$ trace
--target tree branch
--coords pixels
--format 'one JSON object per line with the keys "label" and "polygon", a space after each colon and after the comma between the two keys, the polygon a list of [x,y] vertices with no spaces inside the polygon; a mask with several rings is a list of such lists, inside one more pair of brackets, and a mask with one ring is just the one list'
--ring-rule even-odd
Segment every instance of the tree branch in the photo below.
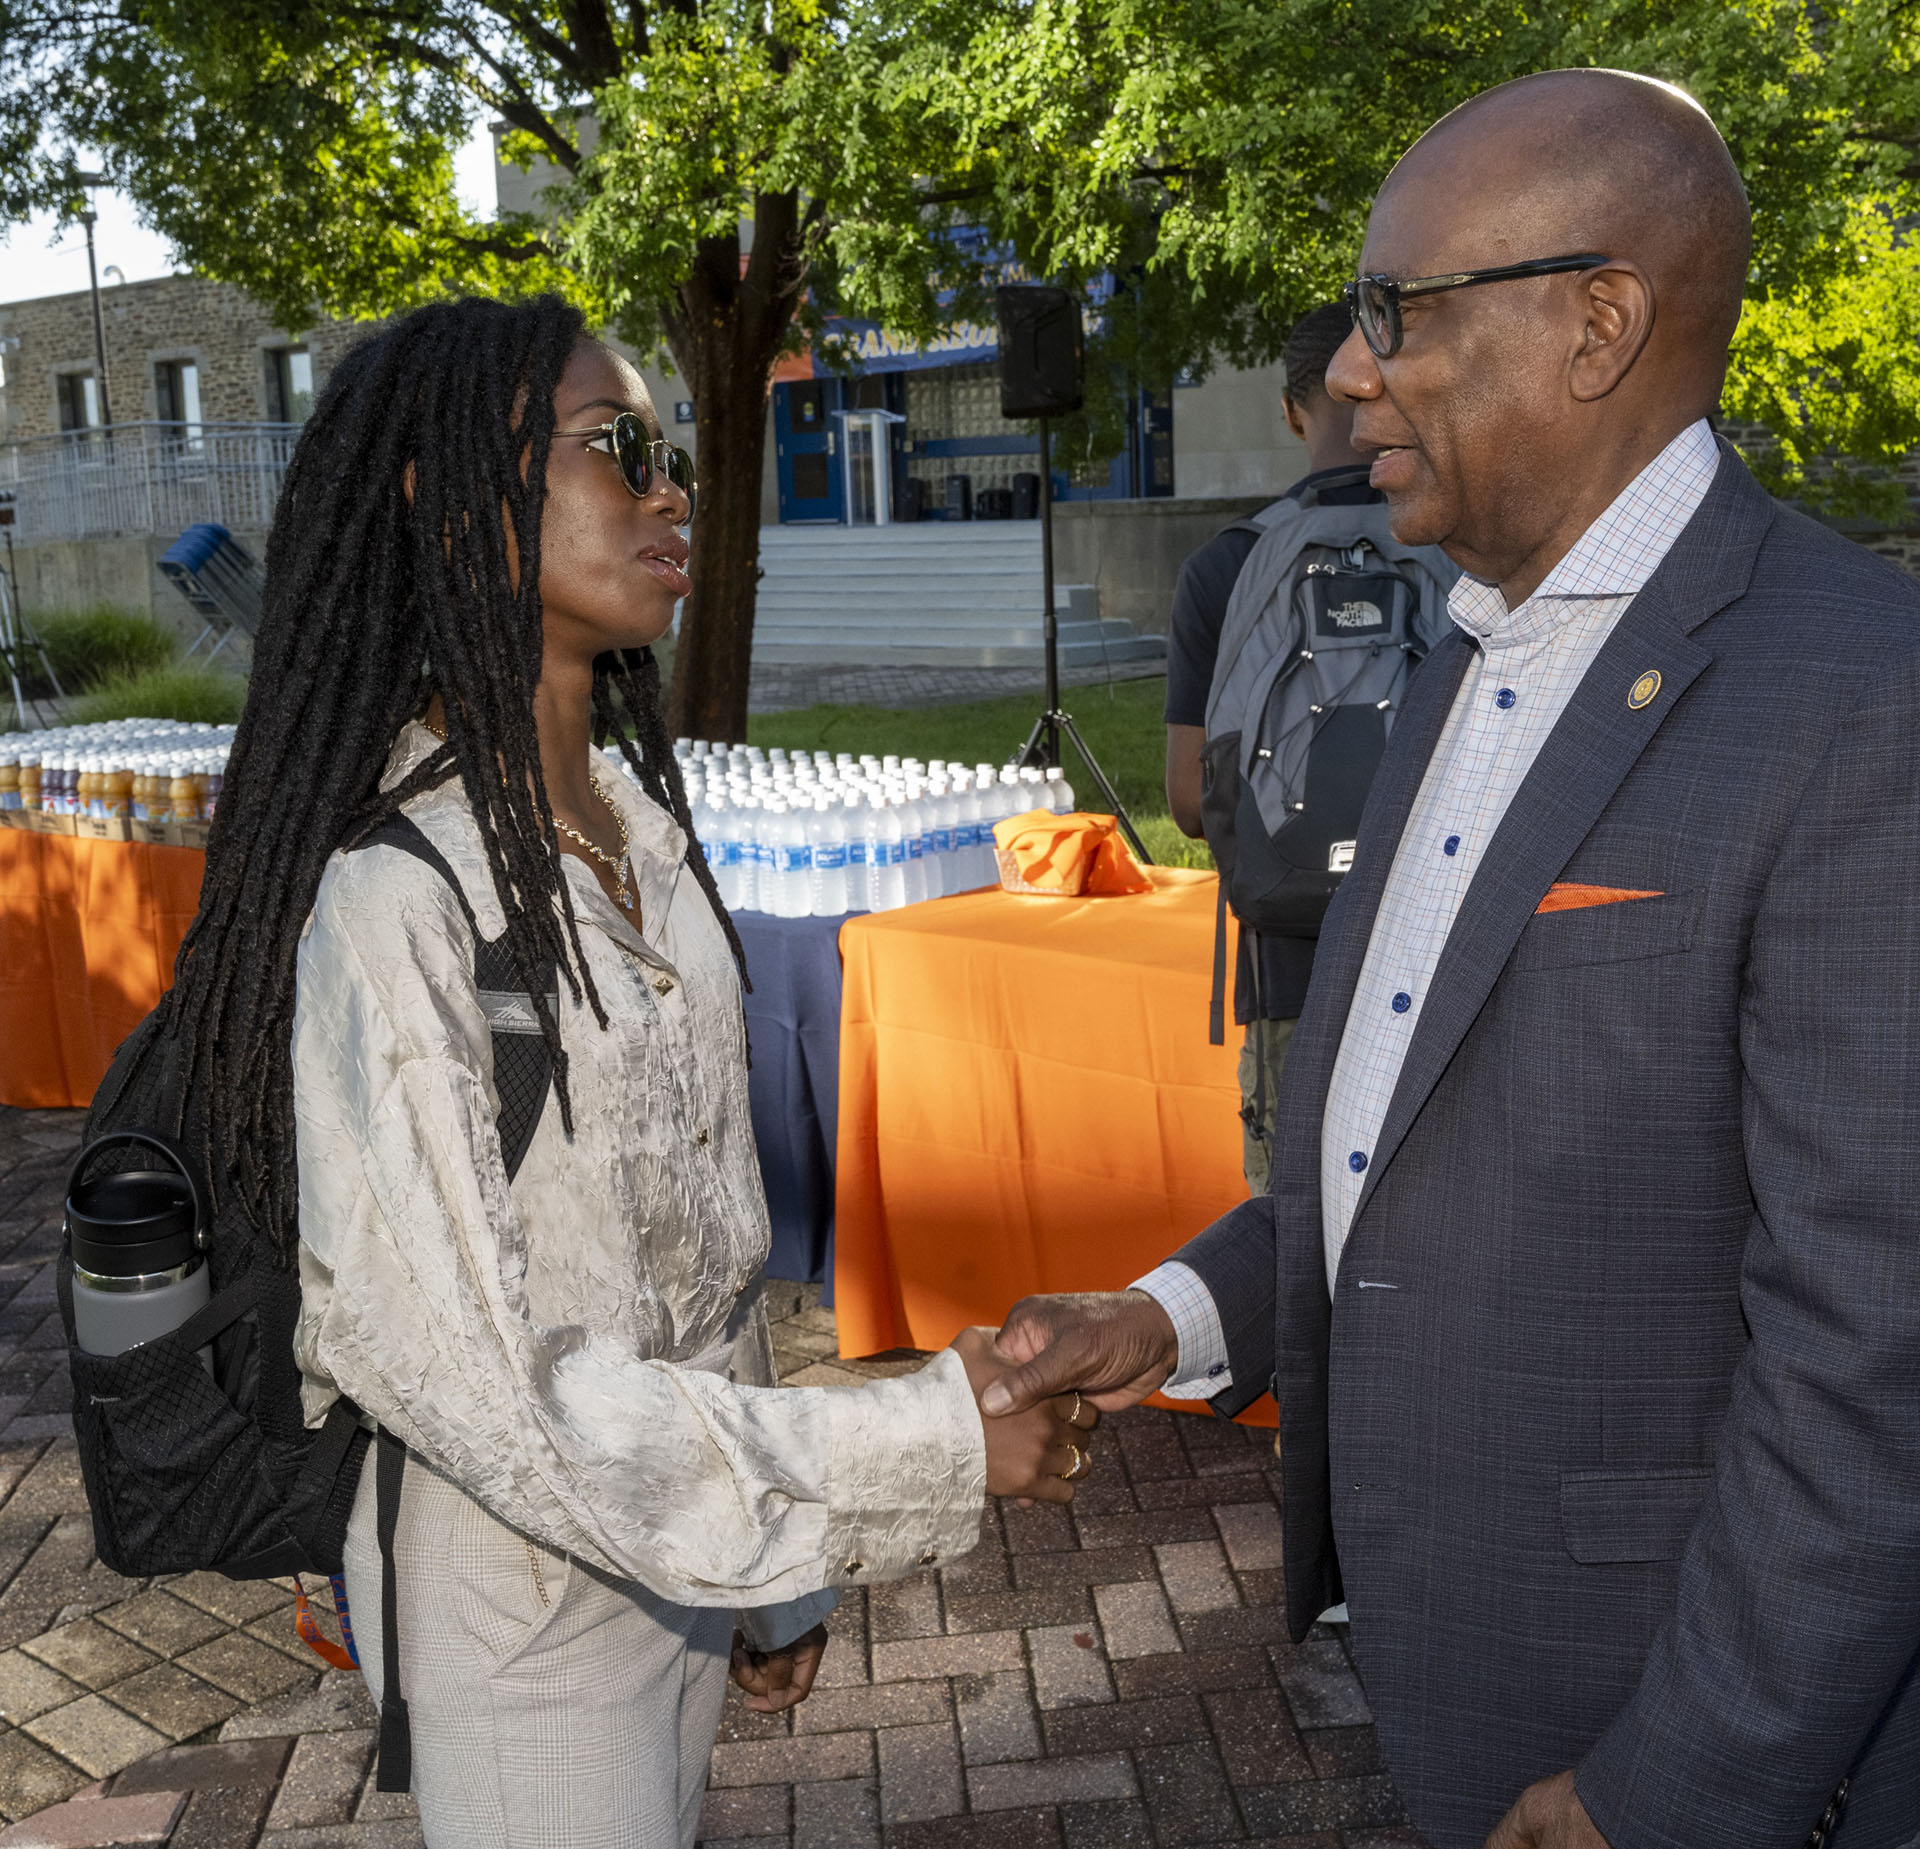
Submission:
{"label": "tree branch", "polygon": [[578,172],[580,158],[576,148],[563,136],[514,75],[489,57],[486,61],[514,88],[509,94],[480,82],[462,61],[451,54],[417,40],[387,36],[370,40],[371,46],[403,62],[413,58],[451,79],[456,85],[499,114],[514,127],[532,135],[541,142],[553,163],[571,174]]}
{"label": "tree branch", "polygon": [[510,30],[518,34],[529,48],[546,57],[556,68],[584,88],[588,83],[587,74],[574,46],[565,38],[551,30],[537,15],[521,7],[500,4],[495,0],[483,0],[486,9]]}
{"label": "tree branch", "polygon": [[622,63],[610,16],[603,0],[560,0],[560,11],[585,69],[584,80],[589,90],[596,90],[621,75]]}

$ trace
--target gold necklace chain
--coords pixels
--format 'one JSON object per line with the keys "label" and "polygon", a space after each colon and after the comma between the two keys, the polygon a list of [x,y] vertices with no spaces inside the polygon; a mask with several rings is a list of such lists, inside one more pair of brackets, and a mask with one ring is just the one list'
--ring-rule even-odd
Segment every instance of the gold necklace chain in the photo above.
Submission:
{"label": "gold necklace chain", "polygon": [[[613,871],[615,880],[615,900],[624,910],[633,910],[633,899],[630,889],[631,862],[629,832],[622,813],[596,778],[590,775],[595,793],[616,824],[622,841],[618,856],[608,854],[582,832],[569,824],[555,812],[553,818],[556,828]],[[424,717],[421,722],[429,732],[443,743],[447,742],[446,732]]]}
{"label": "gold necklace chain", "polygon": [[609,855],[583,833],[570,825],[555,812],[554,818],[555,826],[599,861],[613,870],[616,885],[615,900],[623,909],[632,910],[633,901],[629,886],[631,862],[628,830],[622,813],[600,785],[598,779],[593,779],[593,787],[602,804],[612,816],[620,833],[621,849],[618,856]]}

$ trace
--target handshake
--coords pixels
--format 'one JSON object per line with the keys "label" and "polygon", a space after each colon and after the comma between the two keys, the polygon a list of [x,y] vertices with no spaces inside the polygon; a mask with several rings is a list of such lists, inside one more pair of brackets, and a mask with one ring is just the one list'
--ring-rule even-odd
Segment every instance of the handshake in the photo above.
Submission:
{"label": "handshake", "polygon": [[[1028,1502],[1068,1503],[1093,1464],[1089,1438],[1102,1412],[1139,1403],[1166,1380],[1178,1362],[1178,1342],[1171,1320],[1159,1302],[1139,1291],[1031,1297],[1017,1305],[998,1333],[979,1327],[964,1329],[951,1345],[963,1361],[985,1431],[987,1493]],[[803,1637],[775,1652],[757,1652],[736,1632],[730,1673],[755,1713],[778,1713],[808,1698],[829,1636],[821,1625]]]}
{"label": "handshake", "polygon": [[1093,1464],[1089,1436],[1101,1414],[1139,1403],[1167,1379],[1178,1362],[1178,1342],[1170,1317],[1156,1300],[1139,1291],[1032,1297],[1017,1304],[998,1334],[980,1327],[964,1330],[952,1345],[963,1361],[981,1414],[986,1444],[986,1486],[989,1494],[1027,1501],[1068,1503]]}

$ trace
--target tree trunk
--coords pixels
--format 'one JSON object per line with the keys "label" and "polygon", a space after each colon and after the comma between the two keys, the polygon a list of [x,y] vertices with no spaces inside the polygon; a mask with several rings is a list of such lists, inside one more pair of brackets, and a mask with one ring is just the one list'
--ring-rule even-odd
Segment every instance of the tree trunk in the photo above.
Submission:
{"label": "tree trunk", "polygon": [[700,491],[698,515],[692,530],[692,592],[684,603],[667,716],[674,733],[732,742],[745,740],[759,560],[760,508],[767,404],[773,365],[805,281],[797,200],[791,193],[757,198],[753,253],[743,265],[736,239],[714,240],[704,247],[666,328],[676,363],[693,391]]}
{"label": "tree trunk", "polygon": [[[675,734],[731,742],[744,741],[759,567],[762,469],[764,465],[767,371],[709,364],[705,389],[695,386],[695,433],[698,457],[699,511],[691,533],[693,590],[684,604],[667,709]],[[683,356],[675,354],[683,371],[692,373]]]}

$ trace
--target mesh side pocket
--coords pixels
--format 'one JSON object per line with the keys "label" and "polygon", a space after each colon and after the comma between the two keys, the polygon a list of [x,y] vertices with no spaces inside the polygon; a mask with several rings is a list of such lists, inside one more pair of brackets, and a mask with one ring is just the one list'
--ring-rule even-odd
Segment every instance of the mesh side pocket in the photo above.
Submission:
{"label": "mesh side pocket", "polygon": [[197,1353],[167,1335],[113,1357],[93,1356],[69,1341],[76,1439],[94,1521],[97,1553],[111,1569],[130,1576],[199,1569],[264,1552],[287,1536],[280,1497],[271,1478],[263,1435],[254,1421],[237,1411],[207,1371]]}

